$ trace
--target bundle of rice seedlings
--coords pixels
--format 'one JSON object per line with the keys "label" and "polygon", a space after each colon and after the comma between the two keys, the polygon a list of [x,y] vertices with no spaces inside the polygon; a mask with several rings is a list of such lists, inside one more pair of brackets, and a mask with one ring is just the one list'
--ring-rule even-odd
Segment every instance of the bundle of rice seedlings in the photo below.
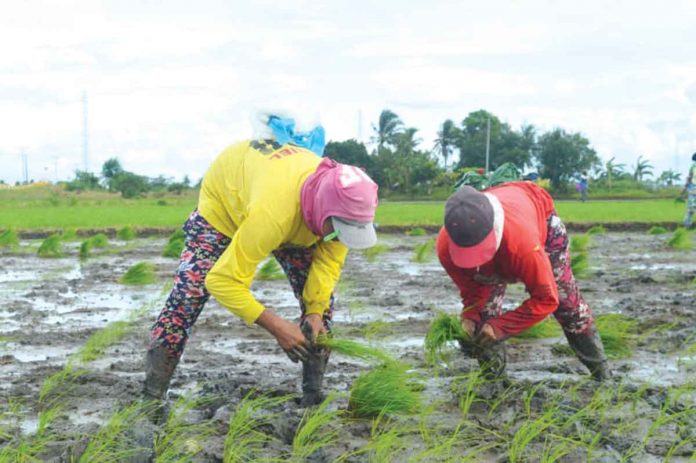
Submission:
{"label": "bundle of rice seedlings", "polygon": [[407,231],[407,235],[412,236],[425,236],[427,233],[425,229],[421,227],[417,227],[411,229]]}
{"label": "bundle of rice seedlings", "polygon": [[587,252],[580,252],[575,254],[571,258],[571,268],[575,278],[580,279],[584,278],[587,276],[589,265]]}
{"label": "bundle of rice seedlings", "polygon": [[382,414],[391,415],[417,412],[422,402],[421,387],[415,383],[413,375],[408,373],[407,366],[394,362],[389,362],[371,371],[362,374],[354,381],[350,391],[349,402],[349,407],[357,417],[374,417]]}
{"label": "bundle of rice seedlings", "polygon": [[156,281],[156,277],[153,264],[146,262],[139,262],[128,269],[125,274],[120,277],[119,281],[120,283],[130,285],[145,285],[154,283]]}
{"label": "bundle of rice seedlings", "polygon": [[552,338],[560,336],[562,332],[559,324],[549,318],[548,318],[543,321],[514,336],[514,337],[525,339],[535,339]]}
{"label": "bundle of rice seedlings", "polygon": [[173,233],[171,234],[166,245],[162,255],[165,257],[179,258],[184,248],[185,244],[185,235],[182,229],[178,229]]}
{"label": "bundle of rice seedlings", "polygon": [[91,239],[87,239],[82,242],[80,246],[79,253],[79,258],[83,260],[86,259],[91,256],[92,245],[92,241]]}
{"label": "bundle of rice seedlings", "polygon": [[667,229],[661,226],[653,226],[648,230],[648,234],[655,235],[665,234],[669,232],[668,231]]}
{"label": "bundle of rice seedlings", "polygon": [[271,257],[266,260],[257,270],[255,278],[259,280],[269,281],[270,280],[280,280],[285,278],[285,274],[275,258]]}
{"label": "bundle of rice seedlings", "polygon": [[175,241],[178,240],[185,240],[185,234],[183,230],[184,229],[178,228],[169,236],[168,241],[169,242]]}
{"label": "bundle of rice seedlings", "polygon": [[471,337],[462,329],[460,317],[454,315],[450,315],[443,312],[439,312],[435,319],[431,323],[425,338],[424,345],[426,353],[426,358],[431,364],[441,357],[441,352],[446,343],[450,341],[457,341],[472,342]]}
{"label": "bundle of rice seedlings", "polygon": [[414,250],[414,254],[412,258],[413,262],[421,263],[425,262],[430,258],[433,253],[435,246],[435,239],[431,239],[421,244],[416,246]]}
{"label": "bundle of rice seedlings", "polygon": [[92,242],[92,246],[96,248],[103,248],[107,246],[109,241],[108,237],[103,233],[99,233],[91,237],[90,239]]}
{"label": "bundle of rice seedlings", "polygon": [[318,345],[329,348],[332,352],[336,352],[350,357],[365,360],[376,360],[384,362],[394,362],[394,360],[390,355],[379,349],[367,346],[358,342],[346,339],[339,339],[324,335],[319,335],[316,341]]}
{"label": "bundle of rice seedlings", "polygon": [[589,235],[602,235],[606,233],[606,229],[603,225],[599,224],[592,227],[586,232]]}
{"label": "bundle of rice seedlings", "polygon": [[117,231],[116,236],[119,240],[125,241],[129,241],[135,239],[137,236],[137,234],[133,228],[129,226],[125,226]]}
{"label": "bundle of rice seedlings", "polygon": [[673,249],[677,249],[682,250],[691,249],[692,244],[689,232],[685,228],[679,227],[674,232],[672,236],[667,243],[669,247]]}
{"label": "bundle of rice seedlings", "polygon": [[590,241],[590,237],[587,233],[582,235],[575,235],[571,237],[571,241],[570,248],[572,253],[577,253],[586,252]]}
{"label": "bundle of rice seedlings", "polygon": [[61,240],[60,235],[54,234],[45,239],[40,246],[37,253],[39,257],[60,257],[63,255],[62,244]]}
{"label": "bundle of rice seedlings", "polygon": [[15,230],[11,229],[7,229],[0,234],[0,247],[15,247],[19,245],[19,238]]}
{"label": "bundle of rice seedlings", "polygon": [[71,228],[72,229],[67,229],[62,231],[61,235],[61,239],[64,241],[75,241],[78,239],[77,236],[77,232],[76,230]]}
{"label": "bundle of rice seedlings", "polygon": [[597,317],[595,321],[597,329],[599,332],[607,357],[611,359],[618,359],[630,356],[632,353],[629,336],[635,329],[636,325],[636,321],[624,315],[618,314],[605,314]]}
{"label": "bundle of rice seedlings", "polygon": [[362,252],[366,259],[370,262],[374,262],[379,255],[388,251],[389,247],[383,244],[379,244],[363,250]]}

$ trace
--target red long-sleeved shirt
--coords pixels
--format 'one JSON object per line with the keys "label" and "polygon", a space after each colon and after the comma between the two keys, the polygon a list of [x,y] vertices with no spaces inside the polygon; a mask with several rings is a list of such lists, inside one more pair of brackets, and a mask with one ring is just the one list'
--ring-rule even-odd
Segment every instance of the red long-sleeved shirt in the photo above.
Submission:
{"label": "red long-sleeved shirt", "polygon": [[545,190],[530,182],[511,182],[485,191],[498,197],[504,211],[503,235],[499,249],[491,261],[477,268],[466,269],[457,267],[451,260],[448,249],[449,238],[443,227],[437,238],[437,253],[441,263],[460,291],[464,308],[461,317],[474,321],[480,329],[481,311],[490,298],[495,286],[515,282],[523,282],[530,297],[514,310],[486,321],[495,331],[498,338],[503,339],[523,331],[541,321],[558,307],[559,300],[558,291],[549,258],[544,249],[547,236],[547,221],[554,209],[553,200]]}

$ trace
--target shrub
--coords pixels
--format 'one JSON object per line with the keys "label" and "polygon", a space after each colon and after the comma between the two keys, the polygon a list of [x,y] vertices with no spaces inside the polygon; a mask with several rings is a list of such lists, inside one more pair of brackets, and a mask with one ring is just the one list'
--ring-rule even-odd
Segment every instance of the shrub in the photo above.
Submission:
{"label": "shrub", "polygon": [[373,417],[382,414],[391,414],[414,413],[420,408],[422,400],[419,385],[415,383],[412,375],[408,373],[407,366],[393,362],[389,362],[371,371],[362,374],[354,381],[350,391],[349,402],[349,407],[357,417]]}
{"label": "shrub", "polygon": [[125,226],[117,231],[116,237],[120,240],[125,241],[129,241],[135,239],[137,236],[137,234],[133,228],[129,226]]}
{"label": "shrub", "polygon": [[61,257],[63,254],[61,239],[60,235],[54,234],[45,239],[40,246],[37,253],[39,257]]}
{"label": "shrub", "polygon": [[126,272],[119,280],[120,283],[130,285],[145,285],[154,283],[156,280],[156,276],[154,271],[154,267],[151,263],[145,262],[140,262],[129,268]]}
{"label": "shrub", "polygon": [[681,250],[691,249],[692,245],[691,238],[689,232],[685,228],[679,227],[674,232],[672,236],[667,243],[670,248]]}

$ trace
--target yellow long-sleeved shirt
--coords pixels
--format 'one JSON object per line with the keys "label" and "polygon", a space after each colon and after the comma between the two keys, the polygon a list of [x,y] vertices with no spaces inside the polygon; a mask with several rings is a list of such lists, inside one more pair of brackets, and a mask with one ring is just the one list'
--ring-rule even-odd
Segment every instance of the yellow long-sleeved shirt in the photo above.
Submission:
{"label": "yellow long-sleeved shirt", "polygon": [[255,141],[246,141],[226,148],[212,164],[203,180],[199,198],[198,209],[202,216],[219,231],[233,240],[207,275],[205,282],[206,288],[221,304],[251,325],[265,309],[253,296],[250,289],[258,264],[275,250],[285,245],[308,247],[317,244],[303,293],[307,314],[322,314],[328,309],[330,297],[338,280],[348,249],[338,241],[323,242],[311,232],[304,221],[300,205],[301,188],[304,182],[316,169],[321,159],[310,151],[298,147]]}

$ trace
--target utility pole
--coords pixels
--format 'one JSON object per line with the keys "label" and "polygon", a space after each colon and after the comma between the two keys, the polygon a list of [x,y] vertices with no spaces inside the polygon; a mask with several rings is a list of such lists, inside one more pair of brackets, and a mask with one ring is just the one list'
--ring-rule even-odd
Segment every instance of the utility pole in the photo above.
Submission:
{"label": "utility pole", "polygon": [[22,173],[24,181],[24,184],[28,184],[29,182],[28,167],[28,157],[27,153],[23,150],[21,151],[22,167]]}
{"label": "utility pole", "polygon": [[485,173],[487,174],[489,171],[489,166],[490,144],[490,115],[487,119],[487,132],[486,141],[485,162]]}
{"label": "utility pole", "polygon": [[86,91],[83,90],[82,102],[83,110],[83,169],[86,173],[89,171],[88,132],[88,99]]}

